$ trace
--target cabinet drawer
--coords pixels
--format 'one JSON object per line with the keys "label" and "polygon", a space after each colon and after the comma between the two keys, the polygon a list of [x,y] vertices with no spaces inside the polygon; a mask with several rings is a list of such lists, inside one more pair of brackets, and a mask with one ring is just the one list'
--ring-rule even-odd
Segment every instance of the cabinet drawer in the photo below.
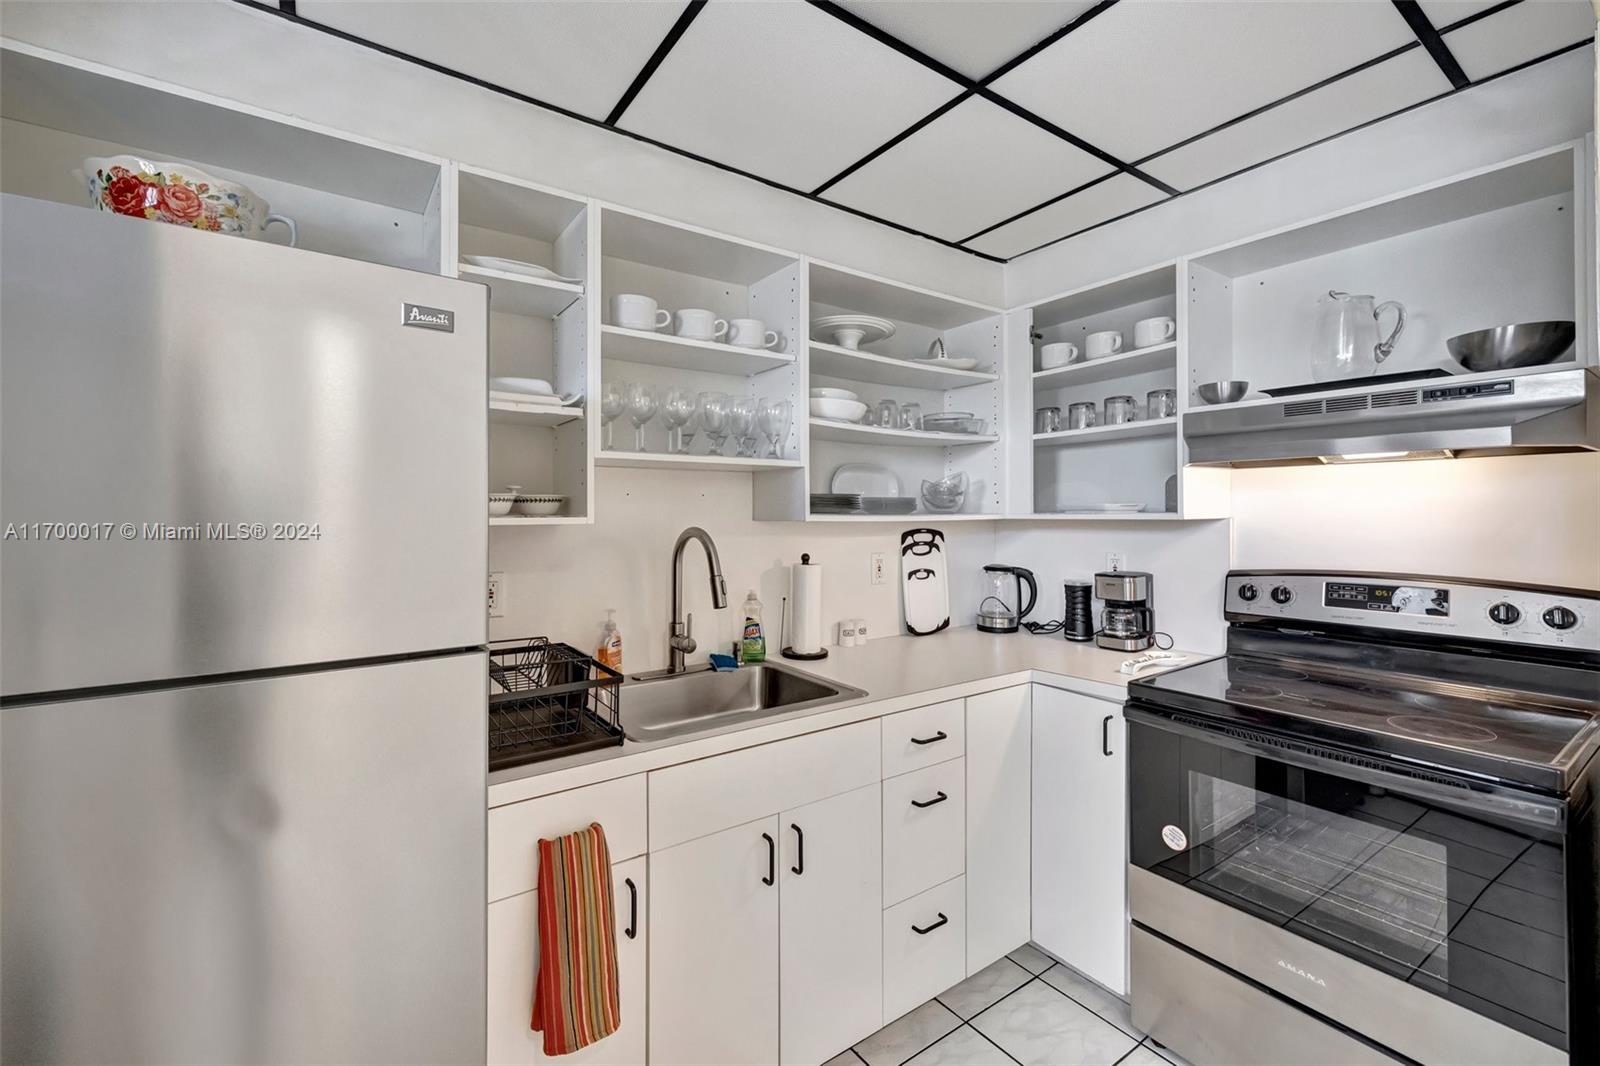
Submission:
{"label": "cabinet drawer", "polygon": [[955,759],[887,780],[883,784],[884,904],[895,904],[965,872],[965,759]]}
{"label": "cabinet drawer", "polygon": [[651,772],[649,778],[650,849],[657,851],[763,817],[866,786],[880,780],[880,737],[877,721],[865,721]]}
{"label": "cabinet drawer", "polygon": [[964,749],[964,702],[958,699],[886,716],[881,719],[883,749],[882,776],[888,778],[953,758],[962,754]]}
{"label": "cabinet drawer", "polygon": [[571,1055],[552,1060],[543,1054],[543,1034],[530,1028],[535,976],[538,964],[537,891],[498,901],[487,907],[487,972],[488,1006],[487,1058],[489,1066],[554,1062],[599,1066],[643,1063],[645,1059],[646,1001],[644,920],[648,909],[646,860],[643,856],[612,866],[619,981],[620,1028],[610,1036]]}
{"label": "cabinet drawer", "polygon": [[577,831],[597,821],[605,831],[610,857],[615,864],[646,852],[646,776],[640,774],[491,809],[488,813],[487,881],[489,902],[534,889],[537,881],[537,841]]}
{"label": "cabinet drawer", "polygon": [[966,928],[964,878],[958,877],[884,911],[884,1018],[886,1025],[961,981],[966,976],[965,957]]}

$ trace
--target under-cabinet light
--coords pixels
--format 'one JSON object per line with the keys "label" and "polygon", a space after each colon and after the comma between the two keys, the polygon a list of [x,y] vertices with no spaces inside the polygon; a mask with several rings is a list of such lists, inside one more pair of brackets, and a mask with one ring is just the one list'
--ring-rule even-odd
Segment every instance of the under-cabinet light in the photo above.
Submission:
{"label": "under-cabinet light", "polygon": [[1363,453],[1354,453],[1343,455],[1326,455],[1319,457],[1324,464],[1341,464],[1367,462],[1453,458],[1455,453],[1449,449],[1430,449],[1413,451],[1387,451]]}

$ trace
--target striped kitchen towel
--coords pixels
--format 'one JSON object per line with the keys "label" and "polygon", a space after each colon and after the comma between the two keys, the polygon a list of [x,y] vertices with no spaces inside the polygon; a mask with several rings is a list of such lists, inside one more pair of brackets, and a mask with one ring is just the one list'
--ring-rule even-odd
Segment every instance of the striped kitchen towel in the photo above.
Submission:
{"label": "striped kitchen towel", "polygon": [[540,952],[531,1028],[543,1033],[543,1050],[548,1057],[572,1053],[615,1032],[621,1024],[613,896],[608,848],[602,827],[595,822],[586,829],[551,840],[538,840],[538,927]]}

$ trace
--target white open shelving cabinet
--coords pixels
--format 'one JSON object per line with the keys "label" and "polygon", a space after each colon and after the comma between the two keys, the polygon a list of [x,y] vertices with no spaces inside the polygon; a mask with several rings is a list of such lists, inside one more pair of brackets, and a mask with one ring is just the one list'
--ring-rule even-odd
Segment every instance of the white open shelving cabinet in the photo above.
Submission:
{"label": "white open shelving cabinet", "polygon": [[[1595,365],[1592,136],[1069,291],[1008,311],[392,145],[7,40],[0,69],[0,189],[92,209],[77,170],[86,157],[126,153],[185,163],[249,186],[298,223],[300,249],[458,277],[490,287],[492,374],[543,377],[582,403],[553,411],[502,395],[489,398],[490,483],[567,496],[559,516],[491,518],[493,529],[593,522],[596,467],[750,472],[754,479],[754,518],[790,521],[902,523],[1011,519],[1140,522],[1227,517],[1228,470],[1188,465],[1182,426],[1203,382],[1243,377],[1257,390],[1308,382],[1311,324],[1318,296],[1332,287],[1405,301],[1413,316],[1385,372],[1451,366],[1442,342],[1451,335],[1508,322],[1570,317],[1578,323],[1578,344],[1562,365]],[[779,459],[708,454],[702,435],[687,455],[666,455],[660,418],[647,425],[645,452],[635,451],[626,414],[614,426],[616,446],[604,449],[597,400],[605,381],[633,381],[791,400],[795,413]],[[808,502],[845,462],[877,462],[895,472],[904,495],[918,496],[921,481],[963,470],[973,484],[958,514],[812,515]],[[759,317],[782,338],[770,352],[617,327],[608,318],[607,299],[618,292],[643,292],[670,310],[705,306],[721,317]],[[989,424],[973,438],[811,420],[807,393],[813,384],[850,388],[866,402],[915,400],[924,412],[969,410]],[[1177,417],[1045,434],[1032,432],[1036,408],[1131,394],[1143,412],[1146,392],[1159,386],[1178,389]],[[1034,339],[1075,341],[1101,328],[1123,331],[1152,314],[1176,318],[1173,341],[1051,370],[1039,369]],[[811,320],[841,311],[878,315],[896,323],[895,336],[857,351],[811,335]],[[581,282],[543,280],[462,262],[463,254],[534,261]],[[917,363],[937,337],[952,356],[976,356],[980,369],[954,372]],[[1080,513],[1067,509],[1123,501],[1143,503],[1139,513]],[[1165,509],[1165,481],[1176,477],[1176,509]]]}

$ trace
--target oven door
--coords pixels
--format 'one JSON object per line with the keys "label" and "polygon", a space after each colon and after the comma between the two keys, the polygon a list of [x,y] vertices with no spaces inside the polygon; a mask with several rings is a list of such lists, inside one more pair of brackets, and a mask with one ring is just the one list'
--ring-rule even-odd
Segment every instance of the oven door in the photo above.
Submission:
{"label": "oven door", "polygon": [[[1400,1055],[1428,1063],[1567,1063],[1569,955],[1563,845],[1566,813],[1561,802],[1515,791],[1483,791],[1449,779],[1252,730],[1130,704],[1127,711],[1130,791],[1130,902],[1135,924]],[[1132,990],[1136,1011],[1148,1011],[1153,974],[1134,970]]]}

